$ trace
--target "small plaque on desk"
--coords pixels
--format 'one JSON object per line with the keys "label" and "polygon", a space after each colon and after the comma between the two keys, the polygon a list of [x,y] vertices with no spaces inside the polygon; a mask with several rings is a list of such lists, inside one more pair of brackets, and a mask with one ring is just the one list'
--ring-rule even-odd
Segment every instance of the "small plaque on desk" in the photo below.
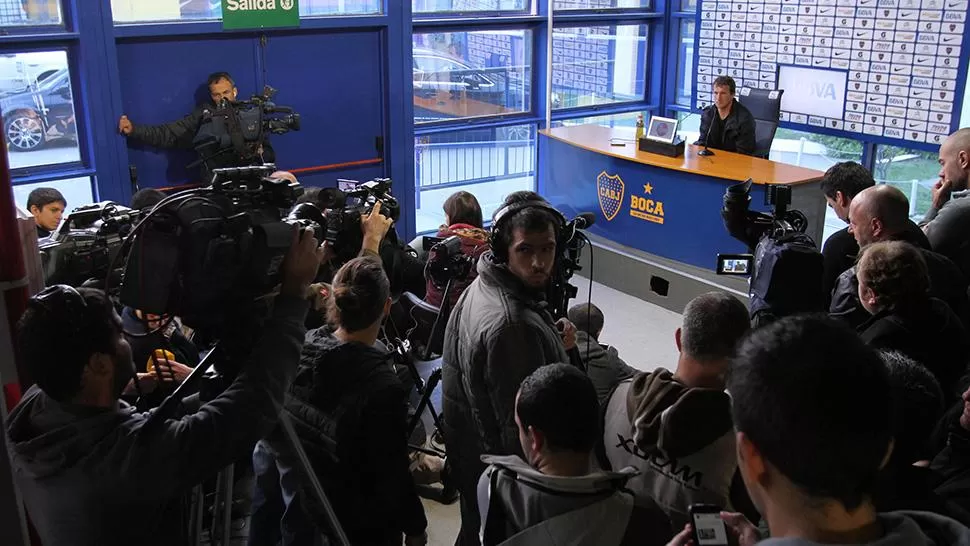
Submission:
{"label": "small plaque on desk", "polygon": [[670,157],[679,157],[684,155],[685,145],[685,141],[679,137],[672,142],[665,142],[645,137],[640,138],[638,147],[640,151],[662,155]]}

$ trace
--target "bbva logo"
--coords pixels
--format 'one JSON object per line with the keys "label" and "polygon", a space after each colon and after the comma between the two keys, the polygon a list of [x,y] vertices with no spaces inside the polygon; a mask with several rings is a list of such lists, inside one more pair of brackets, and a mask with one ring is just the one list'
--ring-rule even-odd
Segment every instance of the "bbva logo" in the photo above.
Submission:
{"label": "bbva logo", "polygon": [[815,82],[811,84],[810,91],[812,96],[820,99],[837,100],[834,83]]}

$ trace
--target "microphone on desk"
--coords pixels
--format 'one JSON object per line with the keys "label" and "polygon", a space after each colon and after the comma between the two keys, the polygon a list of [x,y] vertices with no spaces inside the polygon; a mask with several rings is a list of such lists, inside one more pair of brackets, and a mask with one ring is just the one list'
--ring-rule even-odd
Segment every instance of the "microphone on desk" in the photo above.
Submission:
{"label": "microphone on desk", "polygon": [[[714,120],[712,116],[704,143],[704,149],[696,153],[700,156],[711,156],[715,155],[714,152],[709,149],[708,145],[709,139],[713,125]],[[716,105],[711,104],[707,109],[716,108]],[[716,111],[713,115],[717,115]]]}

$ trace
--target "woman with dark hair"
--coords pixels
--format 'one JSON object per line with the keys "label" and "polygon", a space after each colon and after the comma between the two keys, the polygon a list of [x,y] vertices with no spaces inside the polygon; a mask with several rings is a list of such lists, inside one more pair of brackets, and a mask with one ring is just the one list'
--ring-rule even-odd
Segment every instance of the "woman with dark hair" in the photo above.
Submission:
{"label": "woman with dark hair", "polygon": [[[407,391],[393,370],[388,353],[376,347],[380,326],[391,305],[389,281],[378,258],[366,255],[347,262],[334,276],[328,307],[328,325],[307,333],[299,368],[285,406],[320,481],[351,544],[401,545],[403,535],[408,546],[425,544],[427,521],[409,471],[407,427]],[[282,545],[315,545],[320,532],[328,532],[327,522],[290,449],[278,432],[256,446],[253,459],[258,482],[249,544],[276,544],[282,537]]]}
{"label": "woman with dark hair", "polygon": [[[488,234],[483,228],[483,217],[480,205],[474,195],[465,191],[459,191],[448,197],[443,206],[445,217],[445,224],[441,226],[436,236],[443,239],[458,235],[461,242],[461,252],[476,262],[483,253],[489,249]],[[427,282],[425,301],[437,307],[441,306],[446,285],[435,280],[427,272],[432,269],[443,259],[439,252],[431,251],[425,271]],[[467,286],[477,277],[477,269],[473,264],[466,277],[453,281],[448,303],[453,306]]]}
{"label": "woman with dark hair", "polygon": [[861,304],[873,316],[858,329],[862,339],[872,346],[883,350],[898,351],[922,364],[933,373],[943,389],[947,404],[954,402],[959,394],[958,382],[966,371],[970,350],[964,329],[959,319],[943,301],[929,296],[929,280],[926,262],[917,247],[901,241],[872,243],[864,248],[857,264],[858,291]]}

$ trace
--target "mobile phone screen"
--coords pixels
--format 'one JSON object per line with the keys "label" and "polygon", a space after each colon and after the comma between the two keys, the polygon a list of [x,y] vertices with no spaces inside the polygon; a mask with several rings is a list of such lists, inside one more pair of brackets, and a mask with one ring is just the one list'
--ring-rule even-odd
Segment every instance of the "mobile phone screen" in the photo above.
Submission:
{"label": "mobile phone screen", "polygon": [[692,514],[696,539],[699,546],[727,546],[728,542],[726,529],[723,522],[720,517],[719,513],[702,513],[696,512]]}

